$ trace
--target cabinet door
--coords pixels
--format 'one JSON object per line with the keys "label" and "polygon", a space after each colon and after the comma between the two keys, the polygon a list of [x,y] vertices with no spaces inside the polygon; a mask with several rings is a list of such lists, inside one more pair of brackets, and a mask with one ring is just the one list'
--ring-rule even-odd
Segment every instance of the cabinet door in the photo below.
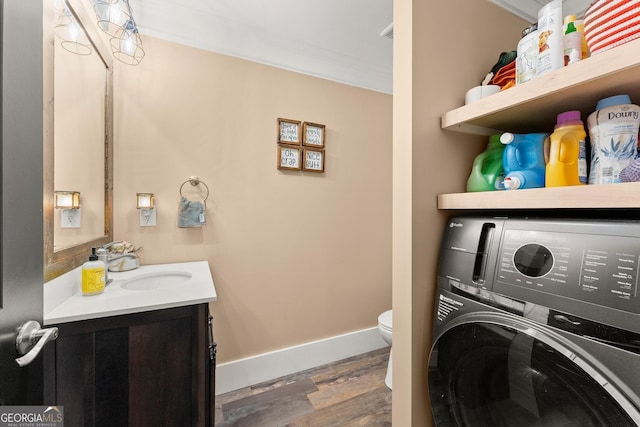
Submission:
{"label": "cabinet door", "polygon": [[59,325],[60,335],[53,350],[46,354],[46,369],[56,375],[47,377],[45,387],[47,400],[65,406],[65,419],[69,425],[105,427],[172,426],[204,426],[213,425],[210,421],[213,396],[209,382],[211,371],[210,361],[207,304],[185,307]]}
{"label": "cabinet door", "polygon": [[65,408],[65,420],[69,425],[88,426],[126,426],[128,414],[128,328],[123,327],[98,331],[74,333],[62,328],[54,349],[55,367],[54,397],[48,397]]}
{"label": "cabinet door", "polygon": [[171,426],[186,425],[185,420],[191,419],[192,383],[191,369],[192,365],[191,343],[194,338],[191,333],[191,323],[189,318],[176,319],[142,325],[132,326],[129,331],[130,407],[130,426],[157,426],[164,425]]}

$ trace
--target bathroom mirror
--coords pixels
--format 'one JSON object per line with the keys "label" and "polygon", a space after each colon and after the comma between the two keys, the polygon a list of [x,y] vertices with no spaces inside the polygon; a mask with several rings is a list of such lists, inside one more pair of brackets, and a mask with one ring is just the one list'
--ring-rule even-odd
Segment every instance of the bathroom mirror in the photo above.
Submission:
{"label": "bathroom mirror", "polygon": [[[50,280],[82,264],[87,259],[92,247],[103,245],[112,240],[113,84],[113,64],[109,51],[98,30],[95,16],[89,5],[82,0],[58,0],[44,3],[45,7],[43,23],[45,38],[43,57],[44,75],[44,181],[43,185],[45,282]],[[80,191],[80,227],[70,227],[62,222],[62,209],[54,208],[54,191]],[[59,36],[70,32],[60,24],[76,21],[79,34],[77,41],[82,44],[62,44],[65,40]],[[67,19],[59,18],[65,14]]]}

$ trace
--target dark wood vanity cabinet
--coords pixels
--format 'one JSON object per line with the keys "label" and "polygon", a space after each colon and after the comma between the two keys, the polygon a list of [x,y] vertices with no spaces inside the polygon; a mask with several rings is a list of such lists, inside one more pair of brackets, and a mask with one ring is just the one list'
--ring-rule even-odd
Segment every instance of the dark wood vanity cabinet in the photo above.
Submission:
{"label": "dark wood vanity cabinet", "polygon": [[59,324],[59,338],[45,351],[45,402],[64,406],[65,426],[135,426],[213,426],[215,387],[215,345],[212,334],[211,321],[207,304],[175,308]]}

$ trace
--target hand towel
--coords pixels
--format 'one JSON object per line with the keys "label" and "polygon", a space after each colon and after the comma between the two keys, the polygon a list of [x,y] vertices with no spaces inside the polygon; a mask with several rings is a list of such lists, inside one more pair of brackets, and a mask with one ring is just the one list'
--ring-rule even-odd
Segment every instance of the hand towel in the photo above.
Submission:
{"label": "hand towel", "polygon": [[205,206],[204,202],[190,201],[183,197],[181,197],[179,204],[178,223],[178,227],[182,228],[201,227],[206,224],[205,211]]}

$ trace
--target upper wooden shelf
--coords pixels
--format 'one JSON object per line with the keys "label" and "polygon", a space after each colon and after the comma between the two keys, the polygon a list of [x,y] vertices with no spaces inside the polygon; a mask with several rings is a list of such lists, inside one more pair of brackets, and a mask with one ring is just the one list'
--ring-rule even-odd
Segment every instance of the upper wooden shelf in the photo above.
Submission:
{"label": "upper wooden shelf", "polygon": [[640,103],[640,38],[553,72],[536,78],[525,83],[448,112],[441,117],[441,128],[473,134],[489,135],[506,131],[518,133],[539,132],[552,132],[558,114],[569,110],[581,110],[585,122],[588,114],[594,111],[598,100],[612,95],[628,94],[634,103]]}

